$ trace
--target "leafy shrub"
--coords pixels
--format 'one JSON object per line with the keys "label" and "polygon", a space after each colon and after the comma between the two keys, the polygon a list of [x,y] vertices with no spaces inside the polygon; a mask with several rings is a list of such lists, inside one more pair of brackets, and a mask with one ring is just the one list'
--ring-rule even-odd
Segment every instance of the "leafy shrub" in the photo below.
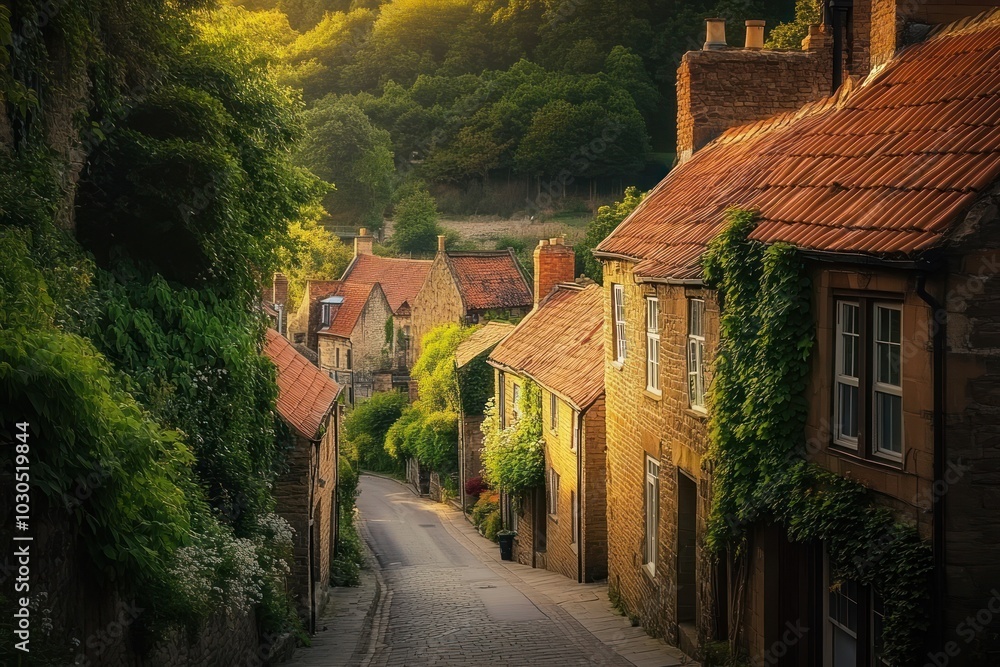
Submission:
{"label": "leafy shrub", "polygon": [[495,509],[487,515],[484,519],[482,527],[483,535],[488,539],[492,541],[497,541],[497,534],[502,528],[502,521],[499,509]]}
{"label": "leafy shrub", "polygon": [[525,383],[519,407],[522,417],[508,428],[500,428],[499,409],[492,397],[488,403],[481,428],[484,436],[482,455],[485,477],[492,488],[515,495],[544,483],[544,451],[542,441],[540,390],[536,384],[530,381]]}
{"label": "leafy shrub", "polygon": [[360,585],[360,571],[365,562],[363,546],[355,524],[355,513],[342,506],[340,510],[340,528],[334,556],[330,566],[331,585],[352,587]]}
{"label": "leafy shrub", "polygon": [[495,494],[491,493],[487,491],[482,493],[479,500],[476,503],[471,514],[471,518],[474,525],[478,528],[482,526],[487,516],[495,511],[499,511],[499,497]]}
{"label": "leafy shrub", "polygon": [[340,455],[338,465],[338,506],[352,512],[358,492],[359,474],[348,458],[342,455]]}
{"label": "leafy shrub", "polygon": [[486,484],[481,476],[477,476],[467,480],[465,484],[465,493],[469,496],[479,496],[482,492],[488,488]]}
{"label": "leafy shrub", "polygon": [[384,445],[388,431],[401,416],[408,403],[408,398],[403,392],[376,392],[372,397],[356,405],[348,414],[344,422],[343,436],[348,448],[353,449],[360,468],[393,474],[399,474],[402,470],[401,460],[398,456],[389,454]]}

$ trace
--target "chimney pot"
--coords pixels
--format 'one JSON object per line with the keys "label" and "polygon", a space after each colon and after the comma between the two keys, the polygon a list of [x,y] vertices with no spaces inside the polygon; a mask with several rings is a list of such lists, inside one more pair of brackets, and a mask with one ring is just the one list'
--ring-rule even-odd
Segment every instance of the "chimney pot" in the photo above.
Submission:
{"label": "chimney pot", "polygon": [[539,242],[539,246],[545,246],[549,245],[549,240],[547,239],[540,239]]}
{"label": "chimney pot", "polygon": [[359,231],[359,236],[363,237],[368,235],[368,231],[366,227],[361,227]]}
{"label": "chimney pot", "polygon": [[726,48],[727,46],[725,31],[725,24],[726,20],[722,18],[710,18],[706,20],[706,41],[703,46],[703,50],[717,50]]}
{"label": "chimney pot", "polygon": [[746,30],[746,37],[745,48],[756,50],[762,49],[764,45],[764,29],[766,22],[763,20],[745,20]]}
{"label": "chimney pot", "polygon": [[438,238],[438,252],[445,253],[446,245],[446,235],[440,235],[436,238]]}
{"label": "chimney pot", "polygon": [[558,237],[554,237],[549,239],[549,244],[552,245],[560,245],[560,240]]}

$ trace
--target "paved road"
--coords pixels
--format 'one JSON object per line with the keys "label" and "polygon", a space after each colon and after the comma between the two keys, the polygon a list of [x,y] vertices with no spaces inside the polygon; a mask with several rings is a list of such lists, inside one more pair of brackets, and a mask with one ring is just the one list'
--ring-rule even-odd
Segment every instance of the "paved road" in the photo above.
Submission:
{"label": "paved road", "polygon": [[504,566],[488,560],[455,531],[436,504],[418,498],[396,481],[362,475],[358,505],[371,547],[379,563],[384,584],[383,602],[373,625],[375,648],[369,664],[381,667],[436,665],[480,665],[520,667],[531,665],[601,665],[629,667],[633,664],[619,656],[550,599],[515,586],[516,578],[505,576]]}

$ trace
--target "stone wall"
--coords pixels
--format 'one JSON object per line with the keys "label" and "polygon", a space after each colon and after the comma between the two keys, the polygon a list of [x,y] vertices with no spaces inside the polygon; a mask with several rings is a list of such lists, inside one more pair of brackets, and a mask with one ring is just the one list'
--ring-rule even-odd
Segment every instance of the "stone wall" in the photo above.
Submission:
{"label": "stone wall", "polygon": [[832,76],[832,52],[825,47],[819,50],[801,52],[733,49],[688,52],[683,57],[678,71],[677,86],[678,113],[677,122],[678,139],[677,154],[682,161],[729,128],[770,117],[782,112],[797,110],[805,104],[830,95]]}
{"label": "stone wall", "polygon": [[[459,490],[461,495],[465,494],[465,484],[470,479],[481,476],[482,470],[481,454],[483,441],[481,426],[484,419],[483,415],[475,415],[471,416],[463,415],[459,423],[460,464]],[[477,498],[466,498],[466,504],[475,503]]]}
{"label": "stone wall", "polygon": [[548,506],[546,510],[546,568],[577,581],[579,570],[579,546],[575,541],[575,527],[573,523],[572,500],[578,492],[578,453],[573,438],[574,424],[578,415],[568,403],[556,397],[556,423],[553,429],[550,397],[551,393],[543,388],[541,392],[542,412],[542,428],[545,451],[545,473],[546,495],[547,500],[554,491],[551,487],[551,471],[555,471],[559,478],[555,514]]}
{"label": "stone wall", "polygon": [[275,495],[277,503],[277,513],[291,525],[295,532],[293,540],[293,561],[288,586],[300,617],[308,624],[311,617],[311,597],[313,582],[310,558],[310,528],[312,492],[311,472],[314,461],[314,445],[303,437],[297,436],[292,450],[287,453],[287,468],[277,481],[275,487]]}
{"label": "stone wall", "polygon": [[603,396],[584,412],[581,439],[585,446],[583,468],[581,522],[582,545],[584,549],[583,560],[583,581],[588,582],[603,580],[607,577],[607,514],[606,491],[606,430],[605,425],[606,413],[605,400]]}
{"label": "stone wall", "polygon": [[443,253],[438,253],[423,285],[412,303],[412,358],[417,359],[422,349],[422,338],[436,326],[446,323],[463,323],[466,312],[462,299]]}

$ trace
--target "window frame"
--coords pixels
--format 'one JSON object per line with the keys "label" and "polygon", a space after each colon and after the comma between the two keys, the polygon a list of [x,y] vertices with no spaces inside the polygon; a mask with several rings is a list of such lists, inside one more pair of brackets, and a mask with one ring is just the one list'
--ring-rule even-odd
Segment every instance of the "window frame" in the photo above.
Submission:
{"label": "window frame", "polygon": [[643,566],[651,576],[655,576],[658,557],[660,500],[659,495],[659,483],[660,461],[647,454],[644,461],[644,508],[645,530],[643,545]]}
{"label": "window frame", "polygon": [[[832,345],[831,380],[829,385],[831,392],[829,407],[831,416],[830,443],[835,450],[856,456],[868,462],[896,467],[902,466],[905,455],[904,396],[902,384],[902,354],[905,307],[901,294],[836,290],[832,293],[833,329],[835,338]],[[858,381],[857,422],[858,435],[855,442],[840,435],[840,387],[843,356],[841,333],[843,329],[843,304],[857,304],[858,357],[857,362]],[[879,417],[877,405],[879,393],[898,396],[900,452],[880,447],[878,439]],[[899,386],[877,381],[877,352],[879,342],[896,346],[897,369]],[[880,308],[898,313],[898,341],[878,341],[877,319]]]}
{"label": "window frame", "polygon": [[579,498],[575,490],[571,490],[570,498],[571,502],[571,531],[570,544],[574,551],[576,551],[580,542],[579,538],[580,526],[580,515]]}
{"label": "window frame", "polygon": [[[859,300],[837,299],[835,303],[836,320],[835,324],[836,338],[834,358],[835,363],[834,374],[834,439],[837,444],[853,450],[859,450],[859,438],[862,428],[860,403],[862,395],[861,380],[863,354],[860,352],[863,345],[862,318],[862,306]],[[856,308],[856,332],[846,334],[856,337],[855,363],[856,377],[842,374],[844,355],[844,332],[842,319],[844,306],[851,306]],[[857,388],[856,414],[855,418],[859,435],[852,436],[844,436],[841,431],[841,395],[840,384]]]}
{"label": "window frame", "polygon": [[519,406],[522,393],[521,385],[515,381],[512,385],[512,408],[511,413],[515,422],[521,418],[522,414]]}
{"label": "window frame", "polygon": [[657,296],[649,296],[645,297],[646,309],[646,377],[647,381],[646,390],[657,395],[662,395],[660,376],[660,360],[661,344],[659,324],[659,301]]}
{"label": "window frame", "polygon": [[547,514],[554,519],[558,519],[558,500],[560,476],[553,467],[549,467],[549,471],[548,488],[549,492]]}
{"label": "window frame", "polygon": [[627,357],[627,333],[625,311],[625,294],[624,285],[620,283],[611,283],[612,300],[611,304],[612,314],[614,348],[614,363],[620,367],[624,364]]}
{"label": "window frame", "polygon": [[331,323],[331,304],[321,303],[321,327],[329,327]]}
{"label": "window frame", "polygon": [[[688,298],[687,332],[685,356],[686,356],[689,406],[692,410],[703,413],[707,412],[706,397],[704,352],[705,346],[704,323],[706,310],[705,305],[705,299],[700,297]],[[700,304],[700,315],[698,333],[693,332],[693,326],[695,321],[694,312],[695,304]],[[696,403],[695,392],[699,395]],[[696,353],[692,356],[692,347]]]}
{"label": "window frame", "polygon": [[551,390],[549,393],[549,428],[554,434],[558,434],[559,428],[558,398]]}
{"label": "window frame", "polygon": [[500,428],[502,429],[506,427],[506,394],[505,373],[502,371],[498,371],[498,385],[497,389],[498,395],[498,402],[497,406],[499,415],[499,420]]}

